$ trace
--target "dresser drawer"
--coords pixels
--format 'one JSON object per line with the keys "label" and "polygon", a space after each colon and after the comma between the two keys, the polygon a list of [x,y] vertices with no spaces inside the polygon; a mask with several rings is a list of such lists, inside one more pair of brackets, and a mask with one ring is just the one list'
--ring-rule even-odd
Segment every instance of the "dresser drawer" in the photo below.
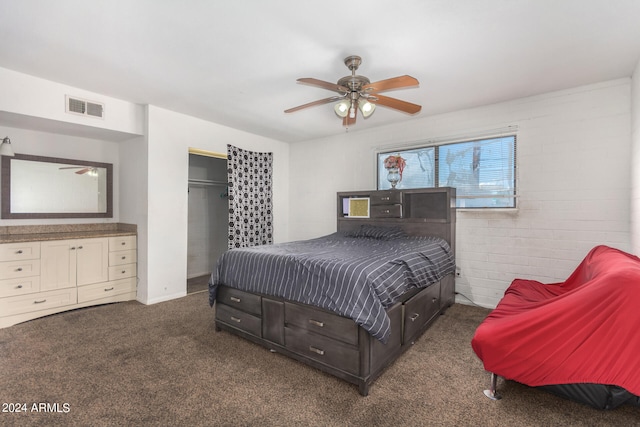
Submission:
{"label": "dresser drawer", "polygon": [[216,319],[233,327],[241,330],[258,337],[261,337],[262,323],[260,318],[229,306],[216,302],[215,308],[216,312]]}
{"label": "dresser drawer", "polygon": [[28,277],[0,280],[0,297],[4,297],[34,293],[40,290],[40,276],[32,276]]}
{"label": "dresser drawer", "polygon": [[33,276],[40,276],[40,262],[39,258],[34,260],[24,260],[0,262],[0,280]]}
{"label": "dresser drawer", "polygon": [[293,303],[285,302],[285,325],[294,325],[300,328],[326,336],[349,344],[358,345],[358,325],[351,319],[344,317],[322,310],[310,308],[309,306],[301,306]]}
{"label": "dresser drawer", "polygon": [[360,355],[357,348],[339,341],[333,340],[327,337],[309,332],[310,331],[300,328],[287,326],[285,329],[285,346],[290,350],[333,367],[338,367],[344,371],[355,375],[359,375],[359,370]]}
{"label": "dresser drawer", "polygon": [[216,298],[219,302],[231,307],[259,316],[261,316],[261,298],[260,296],[224,286],[219,286],[217,292]]}
{"label": "dresser drawer", "polygon": [[77,291],[78,293],[78,303],[80,304],[86,302],[128,293],[136,291],[136,278],[128,278],[120,280],[88,285],[78,287]]}
{"label": "dresser drawer", "polygon": [[76,288],[65,289],[43,292],[0,299],[0,310],[1,316],[7,316],[44,310],[76,304],[77,298]]}
{"label": "dresser drawer", "polygon": [[370,201],[371,205],[394,204],[402,204],[402,192],[395,190],[393,191],[379,191],[373,192],[370,196]]}
{"label": "dresser drawer", "polygon": [[24,243],[18,243],[0,244],[0,261],[28,260],[40,258],[40,242],[26,242]]}
{"label": "dresser drawer", "polygon": [[131,235],[129,236],[117,236],[109,238],[109,251],[113,252],[114,251],[129,250],[136,249],[136,243],[137,239],[135,235]]}
{"label": "dresser drawer", "polygon": [[398,204],[392,205],[372,205],[370,208],[370,214],[371,218],[402,218],[402,205]]}
{"label": "dresser drawer", "polygon": [[434,317],[440,310],[440,284],[439,282],[426,288],[407,301],[404,305],[404,343],[412,341],[426,323]]}
{"label": "dresser drawer", "polygon": [[112,266],[109,267],[108,276],[109,281],[127,278],[136,276],[136,264],[134,263],[132,264],[128,264]]}
{"label": "dresser drawer", "polygon": [[124,251],[110,252],[109,255],[109,266],[121,265],[133,263],[137,263],[137,254],[136,250],[128,250]]}

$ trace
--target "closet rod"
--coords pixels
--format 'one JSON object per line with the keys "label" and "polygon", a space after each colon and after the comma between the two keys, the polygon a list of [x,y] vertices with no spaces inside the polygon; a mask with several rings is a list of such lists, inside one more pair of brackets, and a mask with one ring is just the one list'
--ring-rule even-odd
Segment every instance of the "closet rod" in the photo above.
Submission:
{"label": "closet rod", "polygon": [[189,184],[202,185],[209,185],[213,186],[216,185],[227,186],[228,184],[227,182],[221,181],[208,180],[196,179],[189,179],[188,182]]}

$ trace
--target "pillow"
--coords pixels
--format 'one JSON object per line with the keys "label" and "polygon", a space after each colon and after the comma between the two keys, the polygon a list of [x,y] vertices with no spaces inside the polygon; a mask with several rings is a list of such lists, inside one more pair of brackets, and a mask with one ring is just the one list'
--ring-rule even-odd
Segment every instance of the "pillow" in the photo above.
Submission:
{"label": "pillow", "polygon": [[347,234],[347,237],[365,238],[369,238],[381,240],[390,240],[402,238],[407,237],[407,234],[399,227],[388,227],[365,224],[360,227],[358,231],[351,232]]}

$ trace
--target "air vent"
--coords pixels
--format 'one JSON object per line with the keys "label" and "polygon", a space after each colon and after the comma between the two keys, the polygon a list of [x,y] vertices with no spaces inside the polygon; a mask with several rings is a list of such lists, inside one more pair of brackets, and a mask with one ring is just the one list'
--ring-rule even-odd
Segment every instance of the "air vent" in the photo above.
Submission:
{"label": "air vent", "polygon": [[66,112],[69,113],[100,118],[104,118],[104,104],[73,97],[66,95]]}

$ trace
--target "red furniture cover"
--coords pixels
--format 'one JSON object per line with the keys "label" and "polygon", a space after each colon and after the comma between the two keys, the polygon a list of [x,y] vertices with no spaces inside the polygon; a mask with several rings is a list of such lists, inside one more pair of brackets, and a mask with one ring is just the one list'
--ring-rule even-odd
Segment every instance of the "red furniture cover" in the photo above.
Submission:
{"label": "red furniture cover", "polygon": [[596,246],[564,283],[544,284],[531,280],[514,280],[497,306],[478,327],[472,340],[473,350],[482,361],[486,370],[500,376],[531,386],[582,383],[617,385],[636,395],[640,395],[640,258],[607,246]]}

